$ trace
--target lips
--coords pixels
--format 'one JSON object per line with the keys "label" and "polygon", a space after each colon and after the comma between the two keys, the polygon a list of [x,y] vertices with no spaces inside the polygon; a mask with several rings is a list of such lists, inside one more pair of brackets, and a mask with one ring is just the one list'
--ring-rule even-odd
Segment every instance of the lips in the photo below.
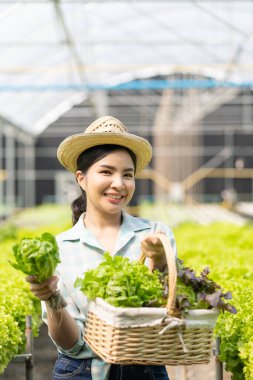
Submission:
{"label": "lips", "polygon": [[116,194],[105,193],[104,195],[108,198],[115,200],[119,200],[125,197],[124,195]]}

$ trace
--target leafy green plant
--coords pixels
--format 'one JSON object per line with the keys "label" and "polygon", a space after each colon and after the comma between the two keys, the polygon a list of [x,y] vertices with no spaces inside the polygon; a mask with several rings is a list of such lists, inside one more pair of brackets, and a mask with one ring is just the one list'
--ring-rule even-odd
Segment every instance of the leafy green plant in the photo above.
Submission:
{"label": "leafy green plant", "polygon": [[24,352],[25,336],[25,323],[26,315],[32,315],[32,323],[33,333],[35,337],[38,335],[39,328],[41,324],[41,307],[39,299],[33,296],[29,289],[29,284],[25,281],[23,272],[17,271],[9,265],[8,260],[13,260],[12,246],[16,243],[17,239],[21,240],[25,236],[31,238],[35,238],[40,235],[45,231],[49,231],[54,235],[70,227],[71,223],[71,217],[69,208],[55,205],[44,205],[39,207],[19,212],[14,218],[1,226],[0,233],[0,276],[1,280],[0,285],[0,373],[2,373],[13,357],[18,353]]}
{"label": "leafy green plant", "polygon": [[6,313],[5,307],[0,306],[0,318],[1,322],[0,327],[0,373],[2,373],[5,368],[14,355],[18,353],[18,349],[22,341],[22,335],[21,331],[18,326],[18,324],[15,320],[12,315]]}
{"label": "leafy green plant", "polygon": [[164,303],[162,286],[159,280],[159,274],[156,270],[152,275],[149,271],[147,267],[136,262],[130,262],[128,258],[124,258],[120,256],[112,257],[108,252],[104,254],[104,260],[94,269],[85,272],[83,278],[78,278],[75,283],[75,287],[80,288],[83,293],[91,300],[92,300],[99,296],[112,305],[122,307],[138,307],[152,305],[159,305]]}
{"label": "leafy green plant", "polygon": [[24,276],[21,272],[18,273],[6,263],[0,261],[0,276],[1,280],[0,287],[0,356],[0,374],[15,354],[23,352],[25,343],[25,321],[26,315],[31,315],[33,323],[33,332],[34,336],[38,336],[38,330],[41,323],[40,313],[41,313],[40,301],[31,294],[28,284],[24,280]]}
{"label": "leafy green plant", "polygon": [[[187,266],[192,267],[200,273],[205,266],[211,267],[212,279],[225,289],[231,291],[233,295],[233,304],[237,310],[237,314],[225,313],[220,313],[214,334],[221,337],[221,358],[226,365],[227,371],[231,371],[233,380],[253,380],[253,296],[253,238],[253,225],[237,226],[231,224],[217,223],[206,226],[188,223],[173,229],[176,237],[179,257],[183,259]],[[8,263],[6,259],[11,259],[11,248],[15,242],[14,237],[0,242],[0,341],[0,373],[17,352],[22,352],[22,345],[24,341],[24,333],[25,315],[32,314],[34,334],[40,324],[40,302],[32,296],[28,285],[24,280],[24,273],[15,271]],[[71,215],[67,208],[58,211],[58,206],[46,205],[19,213],[14,220],[18,225],[17,235],[20,240],[23,236],[36,237],[46,231],[56,234],[70,227]],[[151,209],[155,211],[155,218],[158,218],[158,213],[153,204]],[[167,217],[167,223],[171,225],[171,218]],[[164,217],[167,212],[163,206]]]}
{"label": "leafy green plant", "polygon": [[[168,297],[168,273],[161,273],[156,270],[151,274],[147,267],[135,261],[130,262],[128,258],[118,256],[112,257],[108,252],[104,254],[103,261],[95,268],[84,273],[84,277],[76,279],[75,286],[80,288],[83,293],[91,300],[100,297],[109,303],[115,306],[128,307],[137,307],[160,306],[165,304]],[[188,309],[205,309],[214,307],[236,313],[235,308],[223,300],[232,297],[230,293],[223,294],[219,286],[207,277],[209,272],[206,268],[198,278],[192,269],[183,266],[183,262],[177,258],[178,275],[176,291],[176,300],[177,308],[181,311]]]}
{"label": "leafy green plant", "polygon": [[2,242],[6,240],[12,239],[16,239],[17,235],[17,227],[15,224],[11,224],[7,223],[9,224],[4,224],[0,226],[0,242]]}
{"label": "leafy green plant", "polygon": [[[209,308],[215,307],[221,310],[236,314],[236,310],[234,306],[224,300],[232,299],[232,294],[229,292],[223,293],[221,286],[209,278],[208,277],[210,271],[207,266],[200,274],[200,276],[197,276],[195,271],[191,268],[187,267],[183,265],[183,261],[178,259],[178,276],[181,281],[187,288],[190,287],[194,291],[195,297],[194,302],[190,301],[190,308],[194,309]],[[177,291],[180,295],[180,291],[182,292],[179,287],[180,281],[179,282]],[[180,310],[180,304],[179,307]]]}
{"label": "leafy green plant", "polygon": [[[176,304],[176,306],[179,311],[183,311],[189,309],[206,309],[215,308],[232,313],[236,313],[236,308],[225,300],[232,299],[232,293],[230,292],[223,293],[221,286],[208,277],[210,271],[207,266],[198,277],[196,273],[192,268],[183,265],[183,261],[178,258],[176,262],[177,266]],[[167,296],[169,291],[168,282],[168,274],[166,272],[160,274],[160,280],[163,285],[165,299]]]}
{"label": "leafy green plant", "polygon": [[179,226],[174,231],[180,256],[190,265],[200,271],[203,264],[208,266],[212,269],[213,279],[219,283],[225,289],[231,290],[233,297],[233,304],[237,310],[237,314],[224,313],[220,313],[215,330],[215,335],[221,337],[221,353],[220,358],[225,364],[227,371],[231,372],[233,380],[253,380],[253,316],[252,312],[253,308],[253,257],[252,253],[253,247],[253,225],[237,226],[231,224],[219,223],[215,223],[211,225],[205,226],[187,223]]}
{"label": "leafy green plant", "polygon": [[52,276],[57,265],[60,261],[59,256],[58,247],[54,236],[49,233],[45,232],[40,237],[32,238],[23,238],[20,243],[14,245],[13,248],[14,256],[16,260],[16,263],[9,261],[13,268],[20,270],[24,273],[30,275],[36,275],[37,281],[42,282]]}
{"label": "leafy green plant", "polygon": [[231,282],[230,286],[233,288],[234,301],[237,306],[237,315],[233,316],[221,315],[216,326],[216,334],[222,337],[221,346],[221,352],[220,359],[225,362],[225,366],[226,370],[232,372],[232,379],[237,380],[252,379],[253,373],[253,353],[252,349],[253,345],[252,337],[253,331],[253,318],[252,313],[253,305],[253,301],[252,297],[253,289],[252,283],[247,280],[242,280],[241,282],[236,284]]}

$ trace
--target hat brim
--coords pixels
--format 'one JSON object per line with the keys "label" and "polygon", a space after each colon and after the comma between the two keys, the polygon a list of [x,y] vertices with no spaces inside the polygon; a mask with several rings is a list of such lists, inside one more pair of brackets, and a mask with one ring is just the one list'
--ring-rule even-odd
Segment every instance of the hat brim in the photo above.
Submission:
{"label": "hat brim", "polygon": [[77,171],[77,159],[82,152],[94,146],[109,144],[113,144],[126,147],[134,153],[136,157],[136,174],[147,166],[151,159],[152,155],[152,148],[149,142],[145,139],[139,136],[128,133],[83,133],[79,134],[73,135],[65,139],[59,146],[57,152],[57,157],[60,163],[68,170],[74,173]]}

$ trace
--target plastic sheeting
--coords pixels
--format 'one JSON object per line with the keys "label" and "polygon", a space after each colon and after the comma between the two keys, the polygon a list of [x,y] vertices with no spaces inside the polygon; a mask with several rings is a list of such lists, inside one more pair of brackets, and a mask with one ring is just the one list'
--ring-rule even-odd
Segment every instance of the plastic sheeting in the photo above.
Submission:
{"label": "plastic sheeting", "polygon": [[153,1],[149,0],[126,1],[32,0],[9,1],[1,0],[0,5],[0,116],[34,134],[39,133],[62,114],[86,98],[91,88],[105,88],[137,78],[146,78],[161,74],[185,73],[198,74],[235,84],[251,86],[253,66],[253,1]]}

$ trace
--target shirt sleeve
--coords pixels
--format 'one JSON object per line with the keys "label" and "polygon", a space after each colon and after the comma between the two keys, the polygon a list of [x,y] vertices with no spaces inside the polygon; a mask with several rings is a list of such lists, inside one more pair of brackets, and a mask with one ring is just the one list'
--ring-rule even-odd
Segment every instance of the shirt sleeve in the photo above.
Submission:
{"label": "shirt sleeve", "polygon": [[[85,321],[85,316],[81,314],[65,286],[59,278],[58,288],[59,288],[61,294],[65,300],[67,304],[66,308],[69,313],[75,320],[79,330],[79,335],[78,339],[74,345],[69,349],[65,350],[58,346],[51,336],[50,337],[56,346],[59,352],[74,357],[78,356],[79,353],[84,349],[85,343],[83,336],[83,333]],[[48,324],[47,313],[45,302],[42,302],[42,318],[45,323]],[[55,274],[58,275],[58,273]]]}

